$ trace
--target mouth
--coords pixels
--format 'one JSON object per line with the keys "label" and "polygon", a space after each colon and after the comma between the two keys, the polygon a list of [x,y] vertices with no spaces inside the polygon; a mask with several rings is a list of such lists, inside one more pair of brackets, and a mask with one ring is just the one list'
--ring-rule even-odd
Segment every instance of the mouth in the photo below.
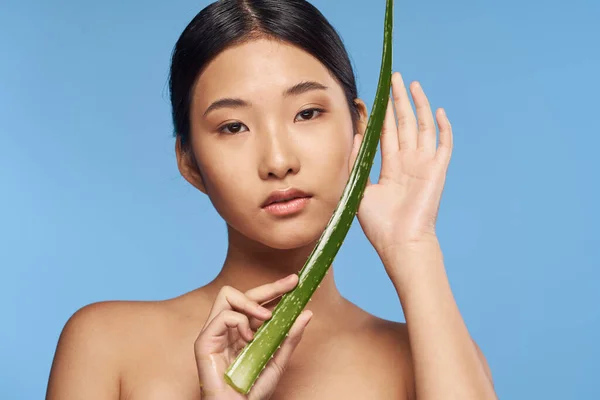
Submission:
{"label": "mouth", "polygon": [[309,202],[312,196],[309,194],[297,189],[292,188],[290,189],[274,191],[265,201],[262,205],[261,208],[273,215],[280,216],[284,216],[294,214],[302,210]]}
{"label": "mouth", "polygon": [[284,190],[278,190],[271,193],[261,206],[263,208],[275,204],[286,203],[298,199],[309,198],[313,196],[298,189],[291,188]]}

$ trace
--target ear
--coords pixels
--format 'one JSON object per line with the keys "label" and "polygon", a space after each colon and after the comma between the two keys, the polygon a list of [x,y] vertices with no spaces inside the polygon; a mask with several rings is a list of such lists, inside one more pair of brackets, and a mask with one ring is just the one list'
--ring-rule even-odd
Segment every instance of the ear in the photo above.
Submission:
{"label": "ear", "polygon": [[357,133],[361,135],[365,133],[368,121],[368,114],[367,107],[364,101],[357,97],[354,101],[355,106],[358,111],[360,117],[357,123]]}
{"label": "ear", "polygon": [[182,176],[191,184],[203,193],[207,194],[203,179],[191,150],[186,151],[182,149],[181,142],[181,138],[178,134],[176,138],[175,148],[178,168]]}

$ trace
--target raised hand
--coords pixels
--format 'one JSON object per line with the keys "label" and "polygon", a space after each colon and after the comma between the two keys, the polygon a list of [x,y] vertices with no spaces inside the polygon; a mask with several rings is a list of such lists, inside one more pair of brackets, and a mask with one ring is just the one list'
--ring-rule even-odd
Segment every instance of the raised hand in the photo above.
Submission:
{"label": "raised hand", "polygon": [[[366,189],[358,211],[358,219],[367,237],[384,261],[399,249],[418,242],[436,239],[435,225],[452,150],[452,132],[450,123],[442,109],[437,110],[436,117],[440,132],[439,145],[436,146],[436,127],[430,106],[426,96],[418,82],[413,82],[410,87],[415,105],[417,118],[414,113],[400,73],[395,72],[392,77],[392,89],[394,105],[389,100],[381,138],[382,166],[378,182],[374,184],[369,183]],[[352,166],[363,135],[357,135],[350,167]],[[397,122],[394,116],[394,107],[397,115]]]}

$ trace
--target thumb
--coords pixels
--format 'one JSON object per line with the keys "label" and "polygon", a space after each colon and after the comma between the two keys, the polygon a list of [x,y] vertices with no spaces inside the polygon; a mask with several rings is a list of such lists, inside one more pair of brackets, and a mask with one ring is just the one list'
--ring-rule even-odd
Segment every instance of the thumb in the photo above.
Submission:
{"label": "thumb", "polygon": [[249,400],[262,400],[269,399],[272,395],[288,364],[294,351],[300,342],[306,327],[312,318],[312,312],[308,310],[304,310],[298,317],[290,329],[288,337],[286,337],[281,346],[266,366],[264,370],[259,377],[249,394]]}

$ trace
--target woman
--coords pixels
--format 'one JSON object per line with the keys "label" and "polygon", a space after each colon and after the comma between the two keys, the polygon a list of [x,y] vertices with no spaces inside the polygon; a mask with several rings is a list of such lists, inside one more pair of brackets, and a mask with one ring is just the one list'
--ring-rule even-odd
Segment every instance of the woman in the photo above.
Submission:
{"label": "woman", "polygon": [[435,230],[435,222],[452,147],[451,126],[440,108],[436,115],[441,137],[436,148],[436,126],[425,95],[416,82],[410,86],[418,117],[414,115],[400,74],[394,73],[392,83],[393,104],[389,102],[381,140],[383,161],[380,179],[367,187],[357,215],[361,226],[380,257],[403,305],[407,325],[376,318],[342,297],[336,287],[332,267],[309,304],[293,325],[290,334],[246,397],[234,391],[223,381],[223,372],[276,305],[278,297],[294,288],[301,268],[326,225],[342,193],[365,130],[368,116],[365,104],[358,97],[352,67],[340,38],[324,17],[306,1],[262,0],[258,1],[226,0],[210,4],[193,19],[177,42],[172,61],[170,84],[178,166],[183,177],[208,197],[227,224],[229,248],[221,271],[211,283],[176,298],[157,302],[101,302],[84,307],[71,317],[61,334],[49,381],[47,399],[318,399],[495,399],[489,368],[482,354],[470,337],[450,291]]}

